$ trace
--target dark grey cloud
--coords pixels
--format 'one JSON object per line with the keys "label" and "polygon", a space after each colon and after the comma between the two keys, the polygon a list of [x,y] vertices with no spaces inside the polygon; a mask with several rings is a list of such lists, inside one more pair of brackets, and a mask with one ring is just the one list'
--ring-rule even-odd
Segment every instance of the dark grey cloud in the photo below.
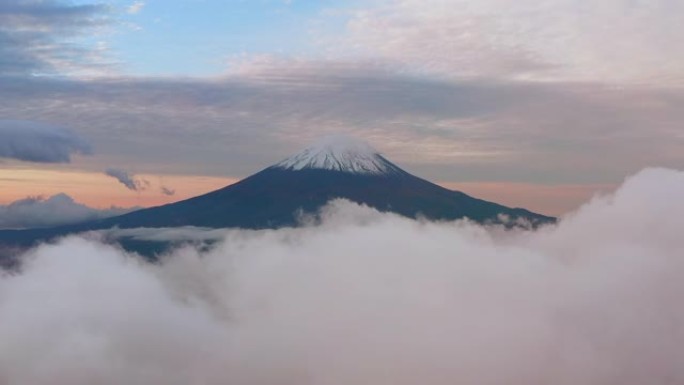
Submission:
{"label": "dark grey cloud", "polygon": [[164,173],[245,176],[276,162],[324,134],[341,132],[364,138],[402,166],[428,178],[447,181],[502,180],[557,183],[616,182],[647,165],[684,168],[684,138],[681,133],[683,89],[615,87],[586,83],[549,83],[489,81],[478,79],[455,81],[413,76],[367,64],[310,64],[273,66],[212,80],[184,79],[116,79],[81,82],[40,79],[1,79],[7,87],[0,87],[0,115],[64,122],[90,137],[98,148],[98,157],[83,166],[98,171],[114,163],[149,173]]}
{"label": "dark grey cloud", "polygon": [[49,124],[31,121],[13,120],[0,120],[0,158],[7,158],[33,162],[52,163],[69,163],[72,154],[91,154],[91,146],[85,139],[64,128]]}
{"label": "dark grey cloud", "polygon": [[8,75],[23,75],[37,73],[63,73],[94,66],[99,67],[108,65],[92,48],[75,43],[78,38],[108,23],[110,8],[103,4],[89,4],[79,5],[64,1],[54,0],[3,0],[0,4],[0,74]]}
{"label": "dark grey cloud", "polygon": [[683,93],[681,89],[626,87],[618,89],[597,84],[472,81],[450,81],[411,76],[368,65],[313,65],[274,67],[213,80],[125,79],[79,82],[14,79],[0,93],[5,102],[0,108],[0,114],[64,122],[86,133],[98,147],[98,157],[82,167],[101,169],[115,163],[149,173],[176,173],[245,176],[282,159],[325,133],[344,132],[366,139],[397,163],[428,178],[455,181],[482,180],[510,180],[553,183],[616,182],[647,165],[684,168],[684,138],[681,133]]}
{"label": "dark grey cloud", "polygon": [[108,209],[95,209],[74,201],[71,197],[65,194],[58,194],[47,198],[41,197],[30,197],[13,202],[7,205],[0,205],[0,229],[38,228],[75,223],[120,215],[135,210],[135,208],[126,208],[112,207]]}
{"label": "dark grey cloud", "polygon": [[116,179],[128,189],[134,191],[142,191],[146,189],[150,186],[150,182],[144,179],[137,177],[133,174],[121,169],[113,168],[108,168],[105,172],[106,175],[112,177]]}

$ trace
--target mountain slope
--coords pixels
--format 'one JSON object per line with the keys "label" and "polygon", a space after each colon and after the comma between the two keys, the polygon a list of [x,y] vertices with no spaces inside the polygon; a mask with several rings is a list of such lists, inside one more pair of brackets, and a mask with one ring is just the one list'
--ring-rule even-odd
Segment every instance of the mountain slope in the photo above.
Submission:
{"label": "mountain slope", "polygon": [[555,219],[518,208],[511,208],[471,197],[461,192],[449,190],[412,175],[390,162],[365,143],[346,138],[335,137],[326,139],[305,150],[237,183],[204,195],[168,205],[141,210],[117,217],[74,225],[47,229],[16,231],[0,231],[0,245],[28,245],[38,240],[71,233],[109,228],[162,227],[195,226],[217,228],[235,227],[257,229],[297,225],[301,213],[314,213],[332,199],[343,198],[370,206],[382,211],[394,212],[409,217],[423,217],[434,220],[452,220],[466,218],[483,223],[488,222],[499,223],[503,215],[512,222],[523,221],[534,226],[555,221]]}
{"label": "mountain slope", "polygon": [[314,212],[333,198],[344,198],[373,207],[381,211],[389,211],[410,217],[423,216],[430,219],[441,220],[467,218],[480,222],[497,221],[498,215],[507,215],[513,219],[520,218],[538,224],[547,222],[553,219],[521,209],[512,209],[493,203],[473,198],[461,192],[451,191],[406,173],[396,174],[391,176],[363,175],[319,169],[288,170],[275,167],[271,167],[235,184],[202,196],[169,205],[139,211],[98,222],[98,226],[141,227],[165,227],[182,226],[268,228],[295,225],[298,212]]}

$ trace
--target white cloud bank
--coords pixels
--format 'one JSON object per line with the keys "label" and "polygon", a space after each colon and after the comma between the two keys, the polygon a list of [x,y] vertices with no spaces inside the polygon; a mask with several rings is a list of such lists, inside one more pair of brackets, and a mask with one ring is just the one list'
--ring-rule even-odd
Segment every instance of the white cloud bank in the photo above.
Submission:
{"label": "white cloud bank", "polygon": [[67,194],[60,193],[47,198],[40,196],[21,199],[6,205],[0,205],[0,229],[15,229],[45,227],[75,223],[121,215],[140,208],[122,208],[113,206],[107,209],[96,209],[77,202]]}
{"label": "white cloud bank", "polygon": [[651,385],[683,383],[684,309],[680,304],[684,293],[684,237],[684,172],[658,169],[644,172],[628,180],[614,195],[596,199],[557,226],[530,233],[494,234],[472,224],[416,222],[349,204],[329,206],[319,226],[271,231],[229,231],[217,249],[200,257],[190,248],[176,251],[157,266],[147,265],[108,246],[75,237],[31,252],[21,274],[0,277],[0,384],[64,384],[340,384],[448,384],[571,385],[596,384]]}

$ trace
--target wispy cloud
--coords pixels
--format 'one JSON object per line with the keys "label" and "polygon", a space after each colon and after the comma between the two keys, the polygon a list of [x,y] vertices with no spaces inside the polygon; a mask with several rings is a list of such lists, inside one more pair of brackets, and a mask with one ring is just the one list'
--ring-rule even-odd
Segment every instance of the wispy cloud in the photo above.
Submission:
{"label": "wispy cloud", "polygon": [[677,38],[684,33],[684,27],[678,17],[684,9],[680,1],[624,1],[578,2],[574,0],[549,0],[542,4],[533,0],[510,1],[506,0],[380,0],[346,14],[346,34],[334,37],[336,44],[325,43],[344,55],[372,57],[396,63],[408,71],[436,73],[446,77],[477,77],[599,82],[667,85],[684,83],[684,71],[680,64],[684,59],[684,49]]}
{"label": "wispy cloud", "polygon": [[160,189],[161,193],[167,196],[174,196],[176,192],[174,189],[165,186],[161,186]]}
{"label": "wispy cloud", "polygon": [[128,189],[134,191],[142,191],[146,189],[150,186],[150,182],[144,179],[137,177],[133,174],[121,169],[114,168],[110,168],[105,171],[105,174],[116,179],[118,181]]}
{"label": "wispy cloud", "polygon": [[132,14],[137,14],[142,11],[142,10],[146,4],[144,1],[136,1],[126,8],[127,13]]}

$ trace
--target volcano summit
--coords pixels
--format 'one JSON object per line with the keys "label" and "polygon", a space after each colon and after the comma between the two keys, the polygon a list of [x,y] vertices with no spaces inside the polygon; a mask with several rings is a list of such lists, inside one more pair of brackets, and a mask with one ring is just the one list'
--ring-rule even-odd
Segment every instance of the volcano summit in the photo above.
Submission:
{"label": "volcano summit", "polygon": [[319,169],[359,174],[389,175],[401,172],[399,168],[385,159],[373,148],[365,142],[345,136],[337,135],[327,137],[303,151],[277,163],[274,167],[288,170]]}

